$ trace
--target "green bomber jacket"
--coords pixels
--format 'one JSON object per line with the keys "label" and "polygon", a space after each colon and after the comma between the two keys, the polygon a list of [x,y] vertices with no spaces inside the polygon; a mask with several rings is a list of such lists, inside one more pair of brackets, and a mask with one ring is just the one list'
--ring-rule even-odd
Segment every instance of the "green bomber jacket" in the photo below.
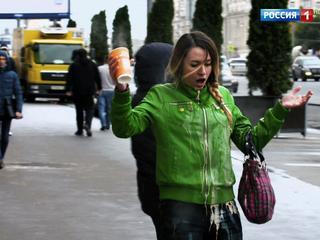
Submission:
{"label": "green bomber jacket", "polygon": [[227,106],[232,114],[232,125],[229,124],[227,117],[216,100],[211,95],[207,87],[197,91],[183,84],[168,83],[163,85],[157,85],[152,88],[138,106],[131,108],[131,99],[129,91],[121,92],[116,91],[113,99],[111,115],[112,129],[116,137],[127,138],[144,131],[150,125],[156,138],[157,153],[156,176],[160,191],[160,199],[168,199],[201,204],[213,204],[224,203],[234,199],[233,186],[235,182],[235,176],[232,168],[231,153],[231,139],[240,150],[244,151],[245,136],[251,129],[256,147],[261,150],[280,129],[288,112],[278,101],[274,107],[267,110],[263,118],[253,127],[248,118],[244,116],[234,102],[233,97],[225,87],[220,86],[219,90]]}

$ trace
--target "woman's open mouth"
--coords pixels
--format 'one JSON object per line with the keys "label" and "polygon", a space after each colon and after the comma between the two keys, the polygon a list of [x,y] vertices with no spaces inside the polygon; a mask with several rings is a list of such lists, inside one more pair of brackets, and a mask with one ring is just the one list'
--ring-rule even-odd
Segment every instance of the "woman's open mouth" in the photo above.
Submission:
{"label": "woman's open mouth", "polygon": [[196,87],[199,88],[203,88],[206,82],[206,79],[204,78],[199,78],[201,79],[197,79],[196,82]]}
{"label": "woman's open mouth", "polygon": [[201,79],[197,79],[196,81],[198,84],[202,84],[205,83],[206,79],[204,78],[199,78]]}

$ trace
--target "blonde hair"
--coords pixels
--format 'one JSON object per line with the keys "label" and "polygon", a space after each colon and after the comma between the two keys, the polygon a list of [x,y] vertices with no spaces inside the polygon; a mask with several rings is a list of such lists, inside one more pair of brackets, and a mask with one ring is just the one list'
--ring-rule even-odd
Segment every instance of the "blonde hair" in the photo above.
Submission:
{"label": "blonde hair", "polygon": [[219,85],[218,83],[214,83],[210,85],[209,88],[210,93],[214,99],[215,99],[219,102],[220,106],[226,115],[230,126],[232,126],[233,119],[232,118],[232,114],[231,112],[224,102],[223,98],[219,90],[218,89]]}
{"label": "blonde hair", "polygon": [[175,46],[169,64],[169,72],[174,78],[177,85],[183,78],[183,64],[184,60],[191,48],[199,47],[206,51],[206,54],[209,54],[211,58],[212,71],[209,76],[207,82],[210,93],[214,99],[216,99],[222,109],[226,115],[230,126],[232,125],[232,113],[225,104],[222,96],[218,89],[219,88],[218,77],[220,73],[220,67],[219,54],[216,46],[212,39],[202,32],[198,31],[193,32],[185,34],[180,37]]}

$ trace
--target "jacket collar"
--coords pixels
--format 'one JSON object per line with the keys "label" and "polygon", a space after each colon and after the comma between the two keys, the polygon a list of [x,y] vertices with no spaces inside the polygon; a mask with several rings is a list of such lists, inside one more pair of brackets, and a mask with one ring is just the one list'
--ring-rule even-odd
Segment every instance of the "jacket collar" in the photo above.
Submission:
{"label": "jacket collar", "polygon": [[194,89],[182,82],[176,83],[177,85],[177,87],[182,93],[195,102],[199,103],[202,105],[206,105],[212,101],[213,99],[213,98],[210,93],[208,88],[207,85],[202,89],[200,90],[196,90]]}

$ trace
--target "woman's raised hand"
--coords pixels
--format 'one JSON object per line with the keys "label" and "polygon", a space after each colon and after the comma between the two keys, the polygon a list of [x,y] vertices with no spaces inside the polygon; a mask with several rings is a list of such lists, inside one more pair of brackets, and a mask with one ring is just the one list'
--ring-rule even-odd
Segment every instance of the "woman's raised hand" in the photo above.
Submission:
{"label": "woman's raised hand", "polygon": [[289,109],[300,107],[306,104],[309,100],[313,94],[314,93],[310,90],[305,94],[307,95],[298,95],[301,89],[301,86],[297,86],[299,87],[295,87],[292,91],[287,94],[283,96],[281,102],[283,106]]}

